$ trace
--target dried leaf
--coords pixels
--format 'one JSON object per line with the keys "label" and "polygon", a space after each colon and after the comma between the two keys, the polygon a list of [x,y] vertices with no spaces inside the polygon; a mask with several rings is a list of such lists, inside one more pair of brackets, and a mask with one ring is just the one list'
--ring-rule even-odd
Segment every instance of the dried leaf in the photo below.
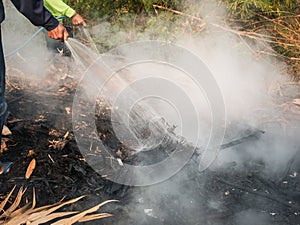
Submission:
{"label": "dried leaf", "polygon": [[52,128],[49,132],[49,135],[59,137],[59,132],[57,130],[53,129]]}
{"label": "dried leaf", "polygon": [[22,186],[19,190],[14,202],[13,203],[6,211],[6,212],[10,214],[18,207],[19,207],[19,205],[23,196],[26,191],[26,187],[23,191],[23,187]]}
{"label": "dried leaf", "polygon": [[31,203],[28,203],[22,207],[21,208],[16,210],[10,214],[10,217],[14,217],[18,215],[22,214],[27,210],[25,209],[29,209],[28,208],[30,204]]}
{"label": "dried leaf", "polygon": [[113,216],[112,214],[106,213],[101,213],[97,214],[87,215],[85,216],[79,220],[77,221],[80,222],[85,222],[94,220],[99,219],[105,218]]}
{"label": "dried leaf", "polygon": [[63,203],[60,203],[55,205],[47,210],[39,211],[39,208],[35,209],[36,211],[35,213],[31,214],[29,218],[31,220],[29,221],[34,221],[39,218],[46,216],[60,208],[68,204],[71,204],[78,201],[79,200],[85,196],[81,196],[81,197],[76,198]]}
{"label": "dried leaf", "polygon": [[25,176],[26,179],[29,179],[36,166],[36,160],[34,159],[32,159],[28,167],[27,166],[27,170]]}
{"label": "dried leaf", "polygon": [[33,186],[33,196],[32,205],[31,209],[34,209],[36,205],[36,198],[35,189]]}
{"label": "dried leaf", "polygon": [[300,99],[294,99],[293,102],[293,104],[300,106]]}
{"label": "dried leaf", "polygon": [[6,146],[7,139],[3,138],[1,141],[1,148],[0,152],[3,152],[7,150],[7,144]]}
{"label": "dried leaf", "polygon": [[[6,197],[3,202],[0,203],[0,224],[11,225],[30,224],[34,225],[43,224],[51,221],[55,219],[57,221],[51,224],[68,224],[70,225],[78,221],[82,222],[105,218],[113,216],[112,214],[106,213],[96,213],[91,215],[87,215],[87,214],[95,212],[102,206],[110,202],[115,202],[115,200],[106,201],[81,213],[73,211],[69,212],[54,212],[64,206],[78,201],[86,196],[82,196],[65,202],[60,202],[53,204],[34,209],[36,203],[35,194],[35,190],[33,190],[33,201],[32,206],[33,207],[29,208],[30,203],[28,203],[22,207],[18,208],[26,189],[20,188],[14,202],[11,205],[5,212],[3,210],[12,194],[15,189],[15,186],[10,193]],[[64,218],[67,217],[71,215],[72,216],[68,218]]]}
{"label": "dried leaf", "polygon": [[12,133],[8,127],[4,125],[2,131],[2,135],[5,136],[11,135]]}
{"label": "dried leaf", "polygon": [[63,219],[59,221],[52,224],[53,225],[68,224],[72,224],[76,222],[77,222],[88,214],[91,213],[95,212],[104,205],[111,202],[119,202],[116,200],[108,200],[106,201],[101,203],[95,206],[76,215],[70,218]]}
{"label": "dried leaf", "polygon": [[[26,190],[25,188],[24,191],[22,187],[21,187],[18,192],[17,197],[16,196],[15,200],[11,206],[1,214],[0,218],[6,217],[10,216],[10,215],[19,205],[21,201],[23,195]],[[8,196],[9,196],[13,193],[11,192]],[[14,190],[13,188],[12,192]]]}
{"label": "dried leaf", "polygon": [[35,151],[31,149],[30,151],[29,149],[27,156],[30,157],[34,155],[35,155]]}
{"label": "dried leaf", "polygon": [[30,223],[30,225],[37,225],[45,223],[54,219],[55,219],[66,216],[71,215],[79,212],[73,211],[71,212],[64,212],[52,213],[46,216],[41,217],[33,222]]}
{"label": "dried leaf", "polygon": [[16,187],[15,185],[11,191],[1,203],[0,206],[0,212],[2,212],[7,202],[12,194]]}
{"label": "dried leaf", "polygon": [[5,222],[4,224],[7,225],[20,225],[27,224],[28,218],[30,211],[29,213],[30,209],[29,211],[24,211],[26,212],[22,214],[18,214],[16,217],[12,217],[12,219],[9,219],[11,220]]}
{"label": "dried leaf", "polygon": [[65,141],[67,139],[69,135],[69,131],[67,131],[63,138]]}
{"label": "dried leaf", "polygon": [[65,109],[68,115],[71,113],[71,108],[69,107],[65,107]]}
{"label": "dried leaf", "polygon": [[52,149],[57,150],[59,151],[63,149],[67,143],[67,141],[65,140],[61,140],[61,139],[59,140],[55,140],[49,141],[49,148],[54,148]]}

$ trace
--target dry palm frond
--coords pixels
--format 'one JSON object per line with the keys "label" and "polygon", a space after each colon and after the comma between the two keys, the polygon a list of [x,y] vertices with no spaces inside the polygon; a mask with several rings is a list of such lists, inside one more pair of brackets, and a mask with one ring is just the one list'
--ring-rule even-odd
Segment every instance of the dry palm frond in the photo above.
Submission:
{"label": "dry palm frond", "polygon": [[78,201],[84,197],[84,196],[79,197],[65,202],[59,202],[54,204],[41,207],[35,209],[36,202],[35,195],[35,191],[33,191],[33,199],[31,208],[29,203],[21,207],[19,206],[22,198],[26,190],[21,187],[18,192],[13,202],[9,206],[8,204],[9,200],[12,196],[15,189],[15,186],[11,191],[6,197],[0,204],[0,224],[13,225],[20,225],[27,224],[36,225],[48,222],[50,222],[55,219],[53,225],[57,224],[62,225],[66,224],[70,225],[76,222],[84,222],[113,216],[112,214],[106,213],[95,213],[99,208],[108,203],[112,202],[116,202],[116,200],[109,200],[101,203],[93,207],[82,212],[73,211],[65,212],[55,212],[59,209],[66,205],[74,203]]}

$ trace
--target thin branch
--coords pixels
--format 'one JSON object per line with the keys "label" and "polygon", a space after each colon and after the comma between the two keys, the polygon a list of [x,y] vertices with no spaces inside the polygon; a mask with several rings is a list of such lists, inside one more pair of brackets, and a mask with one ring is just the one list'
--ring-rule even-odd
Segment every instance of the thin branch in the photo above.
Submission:
{"label": "thin branch", "polygon": [[200,28],[204,28],[206,25],[206,24],[201,18],[191,15],[181,12],[177,10],[175,10],[162,6],[154,4],[153,7],[155,9],[162,9],[167,11],[172,12],[179,15],[191,18],[191,19],[196,20],[200,22],[201,22]]}

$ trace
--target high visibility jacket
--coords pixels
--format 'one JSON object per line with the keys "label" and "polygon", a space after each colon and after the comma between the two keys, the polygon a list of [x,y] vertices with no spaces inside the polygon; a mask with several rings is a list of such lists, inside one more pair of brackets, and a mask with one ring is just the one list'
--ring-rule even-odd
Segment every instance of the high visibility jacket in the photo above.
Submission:
{"label": "high visibility jacket", "polygon": [[[57,27],[58,26],[58,22],[51,14],[43,5],[43,0],[11,0],[11,1],[20,12],[31,21],[31,23],[37,26],[42,26],[46,28],[47,30],[51,30]],[[5,17],[3,4],[2,0],[0,0],[0,24],[4,19]]]}
{"label": "high visibility jacket", "polygon": [[51,12],[54,17],[66,16],[66,17],[70,18],[75,15],[75,10],[71,8],[71,7],[66,4],[66,0],[44,0],[44,6]]}

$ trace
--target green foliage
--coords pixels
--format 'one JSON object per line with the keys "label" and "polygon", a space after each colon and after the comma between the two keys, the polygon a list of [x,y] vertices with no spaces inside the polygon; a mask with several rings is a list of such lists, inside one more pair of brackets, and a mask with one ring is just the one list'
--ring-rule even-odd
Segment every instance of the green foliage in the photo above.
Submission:
{"label": "green foliage", "polygon": [[[100,51],[104,52],[120,44],[137,40],[156,39],[171,41],[181,34],[197,35],[202,30],[201,21],[195,20],[193,17],[203,18],[207,24],[217,11],[218,4],[210,4],[210,0],[67,0],[70,5],[87,20],[89,26],[98,26],[94,31],[93,36]],[[299,42],[300,38],[299,31],[300,27],[299,22],[300,6],[300,0],[217,0],[218,3],[225,3],[229,13],[229,20],[226,22],[231,22],[240,29],[251,33],[253,37],[257,38],[261,41],[266,41],[267,45],[273,47],[272,56],[276,52],[285,59],[289,60],[299,60],[300,56]],[[159,5],[165,7],[162,9],[154,9],[153,5]],[[199,15],[200,11],[207,15]],[[267,37],[266,40],[262,37]],[[168,10],[172,9],[177,11]]]}
{"label": "green foliage", "polygon": [[154,4],[163,6],[168,7],[174,9],[178,9],[182,7],[182,1],[180,0],[141,0],[141,1],[144,5],[146,11],[149,12],[153,11],[153,7],[152,7]]}
{"label": "green foliage", "polygon": [[292,10],[295,6],[295,5],[292,0],[283,0],[285,1],[279,0],[225,0],[225,2],[230,11],[230,14],[236,18],[243,19],[249,19],[254,18],[258,14],[263,14],[269,16],[280,16],[281,12],[287,10]]}
{"label": "green foliage", "polygon": [[139,14],[143,12],[154,13],[153,4],[156,4],[175,9],[180,9],[183,0],[104,0],[68,0],[67,3],[75,9],[79,13],[91,19],[100,17],[105,16],[117,16],[121,14],[128,13],[134,13]]}
{"label": "green foliage", "polygon": [[[295,79],[299,80],[300,78],[299,72],[300,48],[300,36],[299,32],[300,28],[299,20],[300,6],[300,0],[222,0],[220,1],[225,2],[229,11],[229,17],[232,21],[237,22],[242,30],[252,34],[252,38],[255,37],[259,39],[259,41],[264,42],[274,50],[269,54],[278,56],[286,62],[289,66],[289,72]],[[260,34],[266,35],[265,38],[261,38]],[[267,52],[265,49],[263,52]]]}
{"label": "green foliage", "polygon": [[160,12],[156,15],[152,14],[147,15],[147,16],[130,13],[123,14],[108,21],[103,20],[98,24],[94,28],[91,32],[92,36],[95,38],[94,40],[100,52],[106,52],[111,49],[119,45],[131,42],[145,40],[154,40],[173,41],[177,35],[181,34],[183,30],[181,26],[182,22],[180,20],[180,16],[176,21],[174,14],[170,12]]}

